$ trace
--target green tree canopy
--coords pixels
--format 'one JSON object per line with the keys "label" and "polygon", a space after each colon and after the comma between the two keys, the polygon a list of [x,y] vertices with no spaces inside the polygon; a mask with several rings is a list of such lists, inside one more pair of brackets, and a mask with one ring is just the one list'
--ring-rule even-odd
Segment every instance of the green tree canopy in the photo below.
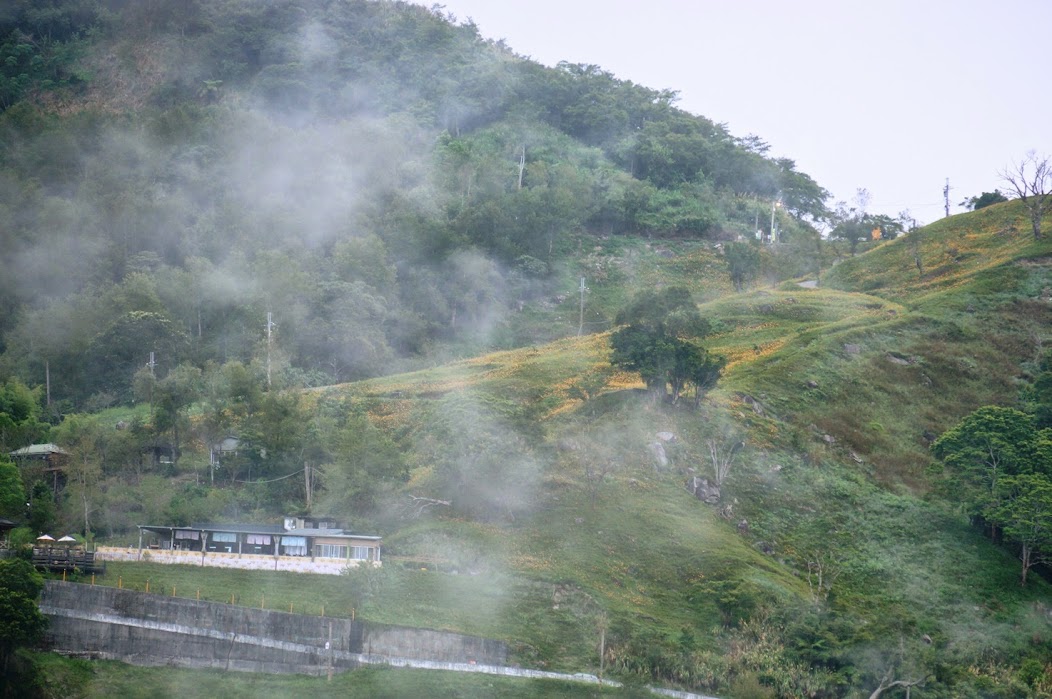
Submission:
{"label": "green tree canopy", "polygon": [[38,607],[36,599],[43,588],[43,580],[30,563],[20,559],[0,560],[0,664],[2,668],[0,675],[5,696],[19,696],[18,692],[10,693],[18,679],[12,671],[11,660],[17,648],[37,643],[42,637],[47,625],[47,620]]}
{"label": "green tree canopy", "polygon": [[16,465],[9,460],[6,454],[0,453],[0,517],[12,519],[21,519],[26,509],[26,496],[19,471]]}
{"label": "green tree canopy", "polygon": [[1020,545],[1021,584],[1026,585],[1028,571],[1035,565],[1052,557],[1052,479],[1042,473],[1025,473],[1012,476],[1005,476],[998,481],[996,497],[986,513],[987,518],[1001,527],[1005,535]]}
{"label": "green tree canopy", "polygon": [[1031,417],[1016,409],[997,406],[984,406],[970,414],[932,443],[932,453],[957,474],[969,487],[984,493],[993,493],[1001,476],[1026,473],[1045,468],[1036,460],[1037,434]]}
{"label": "green tree canopy", "polygon": [[0,454],[40,441],[47,433],[49,426],[41,420],[39,392],[30,389],[17,379],[11,379],[0,385]]}
{"label": "green tree canopy", "polygon": [[688,290],[681,287],[672,287],[659,291],[649,291],[639,294],[617,315],[616,322],[622,326],[611,337],[611,365],[638,372],[652,394],[663,398],[667,395],[666,388],[671,384],[671,400],[676,402],[687,385],[693,382],[697,391],[696,400],[700,400],[700,395],[714,384],[724,364],[723,358],[712,357],[696,342],[709,333],[711,325],[700,314]]}
{"label": "green tree canopy", "polygon": [[747,242],[734,241],[726,244],[724,248],[724,253],[731,279],[736,291],[742,291],[746,285],[758,272],[760,268],[760,253],[756,246]]}
{"label": "green tree canopy", "polygon": [[998,203],[1007,202],[1008,198],[996,188],[993,192],[983,192],[979,195],[970,197],[961,202],[960,205],[970,210],[978,210]]}

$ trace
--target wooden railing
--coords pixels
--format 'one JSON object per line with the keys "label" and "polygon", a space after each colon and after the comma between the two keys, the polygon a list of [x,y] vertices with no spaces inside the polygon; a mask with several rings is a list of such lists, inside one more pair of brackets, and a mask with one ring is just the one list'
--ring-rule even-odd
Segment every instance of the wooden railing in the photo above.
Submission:
{"label": "wooden railing", "polygon": [[73,550],[34,548],[32,558],[32,562],[34,566],[54,571],[64,570],[68,571],[77,570],[89,573],[101,573],[105,571],[105,562],[96,562],[95,553],[81,550]]}

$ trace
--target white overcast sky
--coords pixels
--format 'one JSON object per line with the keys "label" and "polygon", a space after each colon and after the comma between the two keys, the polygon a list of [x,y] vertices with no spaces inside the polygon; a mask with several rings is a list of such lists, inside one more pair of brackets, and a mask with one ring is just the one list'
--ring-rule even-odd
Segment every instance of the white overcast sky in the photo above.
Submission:
{"label": "white overcast sky", "polygon": [[1003,186],[996,173],[1031,150],[1052,155],[1052,0],[643,0],[446,0],[440,4],[460,22],[473,18],[484,38],[503,39],[514,52],[552,67],[561,60],[598,65],[618,77],[652,88],[677,90],[680,108],[726,124],[734,136],[756,134],[771,145],[771,156],[787,157],[833,194],[830,203],[853,200],[857,187],[870,191],[870,211],[893,215],[908,208],[921,223],[943,216],[943,186],[949,177],[951,213],[959,213],[958,201]]}

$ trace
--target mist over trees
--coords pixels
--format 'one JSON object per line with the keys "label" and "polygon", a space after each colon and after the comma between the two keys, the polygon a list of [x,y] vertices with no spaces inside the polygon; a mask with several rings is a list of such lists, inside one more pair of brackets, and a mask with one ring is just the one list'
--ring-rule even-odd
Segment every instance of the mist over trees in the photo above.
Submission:
{"label": "mist over trees", "polygon": [[496,331],[510,314],[561,287],[566,278],[565,254],[578,236],[596,233],[720,239],[752,232],[754,212],[779,195],[789,213],[807,222],[824,218],[826,192],[788,159],[772,159],[760,138],[733,136],[724,125],[677,109],[675,93],[622,81],[595,65],[538,66],[438,10],[387,2],[258,3],[245,1],[158,3],[13,2],[0,18],[6,62],[0,62],[0,214],[9,224],[0,232],[4,278],[0,285],[0,367],[32,386],[48,381],[59,411],[133,401],[133,378],[154,352],[158,380],[181,364],[238,362],[257,367],[265,360],[265,314],[272,313],[277,327],[270,348],[273,370],[296,385],[317,385],[375,376],[460,347],[494,347]]}

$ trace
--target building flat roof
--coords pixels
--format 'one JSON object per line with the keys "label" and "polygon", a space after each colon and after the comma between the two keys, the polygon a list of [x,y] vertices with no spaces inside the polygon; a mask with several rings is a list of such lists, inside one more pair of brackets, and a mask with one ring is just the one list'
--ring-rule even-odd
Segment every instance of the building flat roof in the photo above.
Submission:
{"label": "building flat roof", "polygon": [[379,540],[383,537],[376,536],[362,535],[350,533],[345,530],[341,529],[301,528],[303,529],[293,529],[282,533],[292,536],[305,536],[335,538],[350,538],[366,540]]}
{"label": "building flat roof", "polygon": [[194,523],[190,526],[184,528],[223,532],[238,533],[281,534],[287,532],[282,524],[257,524],[235,523]]}
{"label": "building flat roof", "polygon": [[258,525],[233,523],[229,524],[207,524],[195,523],[188,526],[170,525],[138,525],[139,529],[167,535],[176,530],[189,530],[245,534],[259,534],[354,539],[374,541],[381,541],[383,537],[349,533],[342,529],[330,529],[308,528],[285,530],[282,525],[256,524]]}

